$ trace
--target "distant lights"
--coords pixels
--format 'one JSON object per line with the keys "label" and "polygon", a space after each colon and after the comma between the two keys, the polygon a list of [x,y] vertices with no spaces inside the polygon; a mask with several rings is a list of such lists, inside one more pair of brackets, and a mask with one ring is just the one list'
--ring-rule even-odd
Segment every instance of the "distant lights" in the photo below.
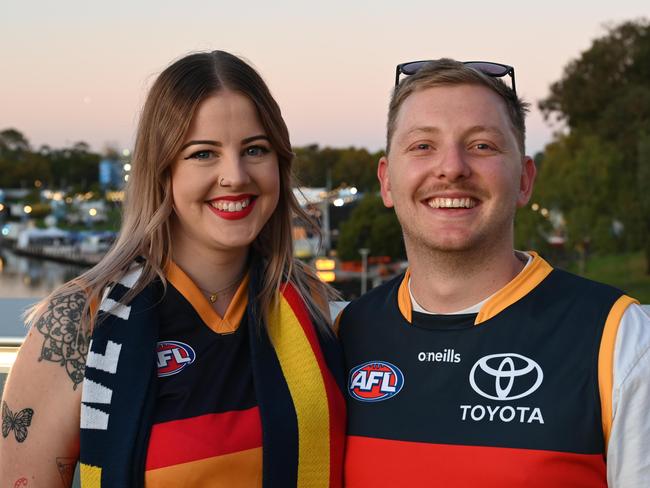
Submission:
{"label": "distant lights", "polygon": [[131,153],[130,150],[125,148],[125,149],[122,150],[122,154],[125,158],[126,157],[130,156]]}
{"label": "distant lights", "polygon": [[129,178],[129,175],[127,174],[125,175],[124,176],[124,181],[127,182],[128,182]]}
{"label": "distant lights", "polygon": [[95,217],[97,214],[97,209],[93,208],[90,208],[88,211],[88,212],[91,217]]}
{"label": "distant lights", "polygon": [[356,195],[358,191],[356,187],[351,187],[349,191],[351,195]]}
{"label": "distant lights", "polygon": [[342,207],[344,204],[344,200],[341,198],[337,198],[332,202],[335,207]]}
{"label": "distant lights", "polygon": [[25,214],[29,214],[32,213],[33,209],[30,205],[25,205],[23,208],[23,210]]}
{"label": "distant lights", "polygon": [[538,211],[540,207],[538,203],[533,203],[531,206],[532,210],[534,211]]}
{"label": "distant lights", "polygon": [[123,165],[123,167],[124,171],[128,172],[130,171],[132,167],[130,163],[127,163]]}
{"label": "distant lights", "polygon": [[39,188],[43,185],[42,184],[41,180],[38,180],[38,179],[34,181],[34,186],[37,188]]}
{"label": "distant lights", "polygon": [[5,236],[9,235],[9,229],[6,227],[4,227],[1,232],[3,236]]}
{"label": "distant lights", "polygon": [[547,217],[549,214],[549,210],[545,208],[542,208],[540,212],[543,217]]}
{"label": "distant lights", "polygon": [[1,213],[4,209],[5,207],[1,202],[0,204],[0,211]]}

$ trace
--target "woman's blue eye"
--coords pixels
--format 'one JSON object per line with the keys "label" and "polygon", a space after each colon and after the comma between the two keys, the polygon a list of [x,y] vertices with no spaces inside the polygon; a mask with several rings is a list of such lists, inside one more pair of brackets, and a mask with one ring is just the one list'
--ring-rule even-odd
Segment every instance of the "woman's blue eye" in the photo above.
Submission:
{"label": "woman's blue eye", "polygon": [[246,155],[254,157],[256,156],[260,156],[268,153],[269,151],[270,150],[265,147],[261,146],[250,146],[245,149],[245,151]]}
{"label": "woman's blue eye", "polygon": [[192,154],[187,158],[185,159],[190,159],[205,160],[210,158],[214,155],[214,151],[208,150],[202,150],[196,152]]}

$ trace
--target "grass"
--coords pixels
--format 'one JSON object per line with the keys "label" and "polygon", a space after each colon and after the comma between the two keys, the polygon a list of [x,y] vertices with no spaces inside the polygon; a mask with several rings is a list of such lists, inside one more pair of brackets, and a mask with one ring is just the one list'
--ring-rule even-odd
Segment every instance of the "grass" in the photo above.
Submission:
{"label": "grass", "polygon": [[[609,284],[625,291],[629,295],[639,300],[641,304],[650,305],[650,275],[645,274],[646,265],[644,256],[642,252],[630,253],[612,255],[592,256],[588,259],[585,273],[582,275],[593,280]],[[570,271],[578,273],[577,265],[570,266]]]}

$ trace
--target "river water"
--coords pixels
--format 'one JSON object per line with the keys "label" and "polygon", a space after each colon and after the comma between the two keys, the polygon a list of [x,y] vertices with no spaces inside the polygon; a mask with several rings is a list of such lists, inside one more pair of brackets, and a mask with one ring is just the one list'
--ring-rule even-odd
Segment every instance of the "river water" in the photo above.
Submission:
{"label": "river water", "polygon": [[30,297],[41,298],[47,295],[60,285],[84,272],[86,268],[78,266],[19,256],[6,249],[0,247],[0,298],[26,298]]}

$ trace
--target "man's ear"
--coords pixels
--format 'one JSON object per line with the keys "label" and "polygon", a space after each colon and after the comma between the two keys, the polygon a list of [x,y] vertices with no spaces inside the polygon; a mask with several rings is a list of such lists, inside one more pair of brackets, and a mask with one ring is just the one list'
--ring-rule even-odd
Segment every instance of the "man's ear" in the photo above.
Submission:
{"label": "man's ear", "polygon": [[523,207],[528,203],[531,197],[537,172],[535,162],[529,156],[525,156],[522,165],[522,170],[520,178],[520,184],[517,202],[518,207]]}
{"label": "man's ear", "polygon": [[388,167],[388,161],[387,156],[383,156],[378,162],[377,175],[380,185],[381,196],[384,204],[386,207],[390,208],[394,206],[392,198],[391,191],[390,181]]}

